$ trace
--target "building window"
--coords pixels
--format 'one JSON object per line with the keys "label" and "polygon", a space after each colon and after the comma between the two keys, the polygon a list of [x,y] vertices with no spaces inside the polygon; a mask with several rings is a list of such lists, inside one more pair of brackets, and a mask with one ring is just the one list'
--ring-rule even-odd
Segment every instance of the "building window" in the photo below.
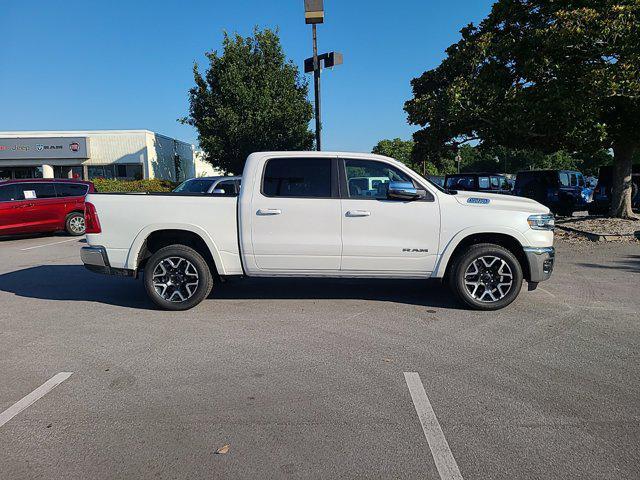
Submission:
{"label": "building window", "polygon": [[88,176],[90,180],[96,178],[103,178],[112,179],[114,178],[132,180],[138,180],[143,178],[142,169],[142,164],[113,164],[111,165],[94,165],[88,166]]}

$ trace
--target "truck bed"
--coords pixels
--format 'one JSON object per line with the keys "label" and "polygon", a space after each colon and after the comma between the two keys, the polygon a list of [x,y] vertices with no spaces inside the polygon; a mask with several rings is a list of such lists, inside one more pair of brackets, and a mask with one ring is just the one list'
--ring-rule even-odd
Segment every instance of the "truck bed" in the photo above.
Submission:
{"label": "truck bed", "polygon": [[168,193],[150,194],[128,193],[98,193],[88,195],[86,200],[95,206],[102,230],[101,234],[88,234],[87,239],[91,245],[105,245],[113,268],[135,269],[137,258],[130,258],[129,251],[138,251],[137,244],[141,244],[148,235],[157,230],[177,229],[193,231],[203,237],[206,242],[215,246],[220,255],[223,273],[229,275],[242,273],[239,254],[237,219],[237,198],[196,194],[180,194]]}

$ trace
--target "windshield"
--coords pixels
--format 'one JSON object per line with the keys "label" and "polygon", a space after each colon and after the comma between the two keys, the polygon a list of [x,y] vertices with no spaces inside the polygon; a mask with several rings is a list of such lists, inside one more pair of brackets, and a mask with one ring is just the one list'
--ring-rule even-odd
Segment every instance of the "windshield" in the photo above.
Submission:
{"label": "windshield", "polygon": [[212,180],[198,179],[192,179],[184,182],[177,187],[173,190],[174,192],[191,193],[207,193],[213,182]]}

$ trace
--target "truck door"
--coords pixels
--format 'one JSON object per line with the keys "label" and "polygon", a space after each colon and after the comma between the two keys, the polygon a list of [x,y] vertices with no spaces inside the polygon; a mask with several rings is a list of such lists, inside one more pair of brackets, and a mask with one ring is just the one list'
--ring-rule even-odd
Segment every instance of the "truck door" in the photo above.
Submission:
{"label": "truck door", "polygon": [[301,272],[308,271],[339,271],[341,256],[341,206],[337,182],[337,159],[328,157],[286,158],[267,159],[261,177],[260,191],[255,192],[252,201],[252,244],[256,265],[260,270]]}
{"label": "truck door", "polygon": [[[380,161],[353,159],[345,158],[339,165],[343,187],[342,210],[341,214],[343,247],[341,270],[350,272],[393,273],[399,276],[427,275],[434,270],[439,244],[440,222],[439,206],[436,197],[428,192],[425,199],[411,201],[387,200],[387,190],[390,181],[409,182],[422,189],[409,175],[390,164]],[[355,182],[350,180],[363,177],[385,179],[374,188],[365,191],[360,187],[361,181]]]}

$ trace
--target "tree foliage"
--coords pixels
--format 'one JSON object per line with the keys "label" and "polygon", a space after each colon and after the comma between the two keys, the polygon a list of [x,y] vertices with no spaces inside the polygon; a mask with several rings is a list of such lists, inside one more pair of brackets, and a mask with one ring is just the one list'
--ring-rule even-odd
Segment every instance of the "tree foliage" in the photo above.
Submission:
{"label": "tree foliage", "polygon": [[387,156],[403,163],[409,166],[412,164],[412,153],[414,146],[414,142],[411,140],[403,140],[399,138],[393,139],[384,139],[378,142],[372,149],[372,153]]}
{"label": "tree foliage", "polygon": [[243,38],[239,35],[224,35],[222,55],[215,51],[207,53],[209,67],[204,75],[200,74],[199,66],[195,64],[193,70],[195,85],[189,92],[190,106],[189,116],[180,120],[197,128],[200,145],[213,165],[228,173],[241,174],[247,155],[256,151],[310,150],[313,145],[313,134],[309,129],[309,123],[313,116],[312,107],[307,98],[308,88],[306,81],[299,74],[298,68],[291,61],[287,61],[277,32],[267,29],[261,31],[256,28],[252,37]]}
{"label": "tree foliage", "polygon": [[563,150],[585,156],[613,148],[615,160],[612,215],[631,216],[631,164],[634,153],[640,149],[640,43],[638,26],[640,22],[640,0],[497,0],[487,18],[477,26],[470,24],[462,30],[460,41],[447,49],[447,57],[440,65],[412,81],[414,96],[405,106],[410,122],[424,127],[413,136],[417,143],[413,154],[419,157],[427,156],[435,161],[445,152],[473,140],[478,140],[484,148],[502,147],[550,153]]}
{"label": "tree foliage", "polygon": [[393,139],[384,139],[378,142],[372,149],[372,153],[387,156],[403,163],[416,171],[426,175],[430,175],[437,174],[437,169],[435,165],[426,161],[426,159],[419,159],[414,156],[415,141],[411,140],[403,140],[398,137]]}

